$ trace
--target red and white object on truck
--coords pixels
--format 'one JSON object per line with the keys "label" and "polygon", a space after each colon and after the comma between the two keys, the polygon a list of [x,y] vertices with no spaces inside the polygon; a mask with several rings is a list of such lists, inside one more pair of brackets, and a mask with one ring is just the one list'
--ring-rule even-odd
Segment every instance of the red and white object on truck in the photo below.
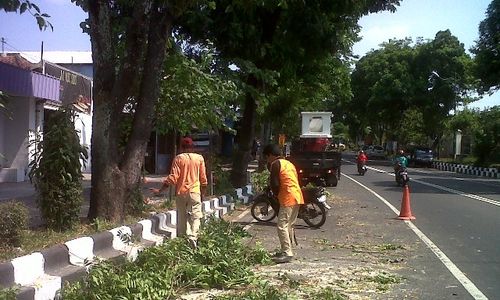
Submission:
{"label": "red and white object on truck", "polygon": [[340,178],[341,156],[341,152],[338,147],[334,147],[332,141],[331,128],[331,122],[332,112],[301,112],[302,122],[302,132],[300,138],[292,142],[289,160],[294,164],[298,172],[300,185],[304,186],[310,183],[320,186],[336,186]]}

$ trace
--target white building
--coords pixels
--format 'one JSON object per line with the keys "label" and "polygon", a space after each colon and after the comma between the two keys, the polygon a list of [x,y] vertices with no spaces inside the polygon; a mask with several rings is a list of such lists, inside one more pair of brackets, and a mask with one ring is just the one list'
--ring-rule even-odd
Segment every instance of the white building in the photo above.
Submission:
{"label": "white building", "polygon": [[[91,109],[91,98],[92,83],[91,78],[83,75],[73,70],[82,70],[88,74],[92,67],[91,57],[89,54],[77,56],[75,53],[68,58],[60,53],[49,55],[50,51],[47,55],[47,61],[39,61],[33,53],[11,54],[0,57],[0,90],[9,97],[5,110],[0,113],[0,182],[17,182],[27,180],[28,168],[30,157],[29,140],[36,134],[43,135],[43,125],[46,118],[50,117],[51,111],[55,110],[62,105],[73,105],[78,115],[75,125],[80,137],[80,143],[90,148],[92,122]],[[90,172],[90,157],[84,170]],[[57,61],[61,61],[64,66],[58,65]]]}

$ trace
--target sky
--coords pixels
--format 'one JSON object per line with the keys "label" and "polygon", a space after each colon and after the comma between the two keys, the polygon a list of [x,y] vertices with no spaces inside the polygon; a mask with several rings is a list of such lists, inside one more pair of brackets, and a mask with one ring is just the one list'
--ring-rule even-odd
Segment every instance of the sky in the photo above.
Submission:
{"label": "sky", "polygon": [[[360,20],[362,40],[354,45],[353,53],[362,56],[371,49],[377,49],[380,44],[394,38],[399,39],[409,37],[414,40],[418,37],[432,40],[438,31],[448,29],[463,43],[466,50],[473,46],[478,37],[478,27],[480,22],[484,20],[487,7],[492,0],[403,0],[395,13],[383,12],[366,16]],[[54,27],[54,31],[49,30],[40,32],[34,18],[28,12],[21,15],[0,11],[0,36],[6,39],[5,51],[11,52],[34,51],[39,51],[43,40],[45,51],[91,51],[90,39],[88,35],[83,33],[78,24],[88,17],[83,11],[69,0],[34,0],[42,10],[52,16],[48,19]],[[473,103],[468,106],[480,108],[489,107],[500,104],[500,91],[493,95]]]}

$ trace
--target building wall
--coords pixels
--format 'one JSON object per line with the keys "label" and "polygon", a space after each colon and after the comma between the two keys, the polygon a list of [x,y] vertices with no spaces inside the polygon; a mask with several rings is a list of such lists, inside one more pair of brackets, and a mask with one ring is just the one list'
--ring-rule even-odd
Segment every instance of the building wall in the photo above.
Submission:
{"label": "building wall", "polygon": [[5,124],[7,117],[7,112],[0,108],[0,169],[6,166],[6,162],[4,158],[4,157],[5,149],[4,151],[5,139],[4,137],[5,133]]}
{"label": "building wall", "polygon": [[80,138],[80,144],[87,147],[88,158],[84,166],[82,161],[82,171],[85,173],[91,173],[91,152],[90,154],[91,146],[92,120],[92,116],[88,114],[82,113],[78,113],[75,122],[75,128]]}
{"label": "building wall", "polygon": [[3,133],[2,147],[4,158],[3,163],[3,167],[0,173],[0,181],[12,181],[17,182],[26,180],[29,161],[28,156],[29,152],[28,147],[28,135],[29,129],[35,129],[35,102],[34,98],[16,97],[11,97],[8,106],[9,113],[12,115],[12,119],[6,118],[3,119]]}
{"label": "building wall", "polygon": [[58,65],[62,66],[70,70],[74,71],[83,75],[90,78],[93,78],[93,65],[91,64],[67,64],[59,63]]}

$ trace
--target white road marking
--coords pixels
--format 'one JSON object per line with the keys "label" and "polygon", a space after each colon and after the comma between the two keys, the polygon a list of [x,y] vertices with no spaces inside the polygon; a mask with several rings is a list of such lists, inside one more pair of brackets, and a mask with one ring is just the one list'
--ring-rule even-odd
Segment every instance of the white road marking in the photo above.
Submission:
{"label": "white road marking", "polygon": [[[441,190],[451,193],[477,200],[494,205],[500,207],[500,201],[498,201],[488,198],[480,196],[449,188],[434,184],[426,182],[416,179],[414,179],[410,177],[410,182],[415,182]],[[389,175],[394,176],[394,174],[389,172],[371,167],[367,167],[370,169],[377,171],[381,173],[386,173]]]}
{"label": "white road marking", "polygon": [[[469,293],[474,299],[483,300],[489,299],[475,286],[473,282],[469,280],[461,270],[447,257],[445,253],[440,250],[431,240],[410,221],[404,220],[404,221],[414,232],[428,247],[462,285]],[[395,214],[399,216],[400,212],[391,204],[385,199],[374,191],[351,177],[344,174],[342,175],[351,180],[365,189],[371,193],[375,196],[390,208]]]}
{"label": "white road marking", "polygon": [[[500,201],[498,201],[488,198],[480,196],[449,188],[429,183],[416,179],[414,179],[410,177],[411,182],[415,182],[441,190],[462,196],[494,205],[500,207]],[[372,167],[367,166],[367,168],[376,171],[380,173],[385,173],[391,176],[395,176],[394,173],[379,169]],[[451,178],[454,179],[462,180],[464,179],[458,178]],[[352,163],[352,162],[345,160],[344,161]],[[412,172],[414,171],[413,169]]]}

